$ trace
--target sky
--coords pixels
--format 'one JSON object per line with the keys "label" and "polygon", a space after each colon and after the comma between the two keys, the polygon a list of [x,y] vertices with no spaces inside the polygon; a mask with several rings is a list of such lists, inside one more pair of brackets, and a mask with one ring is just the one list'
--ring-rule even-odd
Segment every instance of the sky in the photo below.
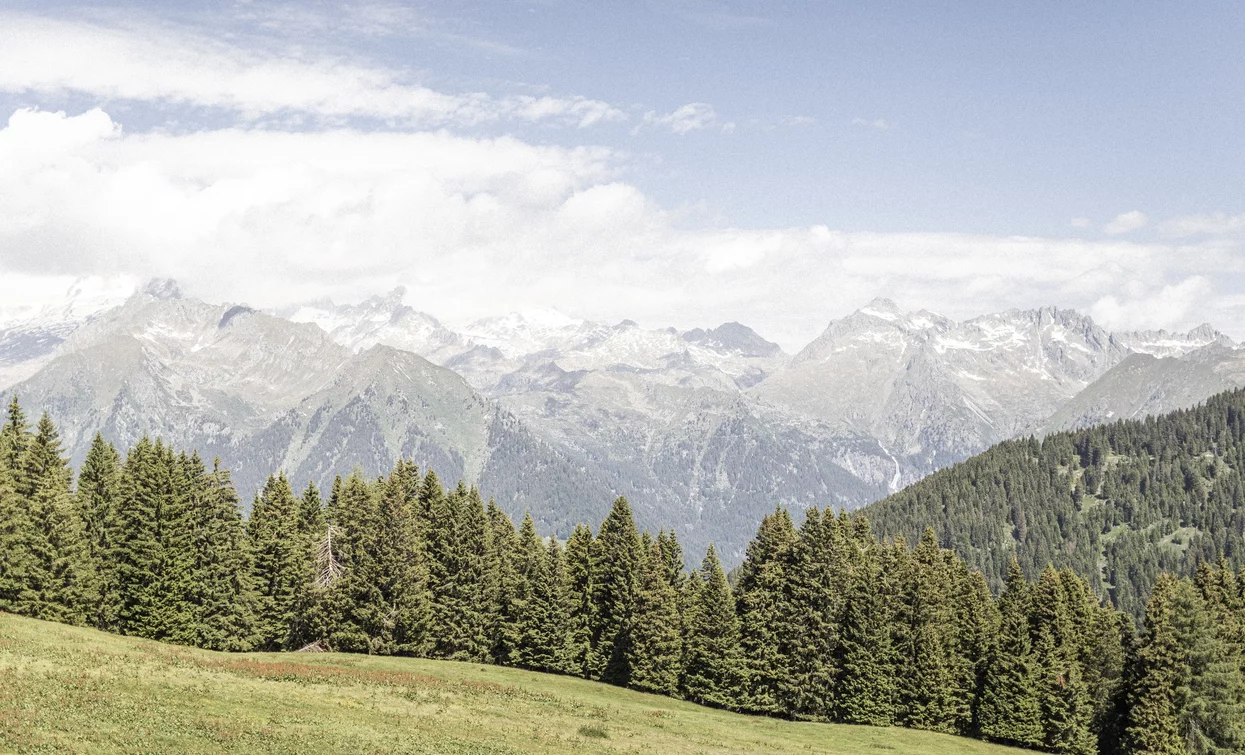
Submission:
{"label": "sky", "polygon": [[407,303],[455,325],[513,310],[552,308],[575,317],[688,328],[739,320],[792,351],[876,295],[959,318],[1007,309],[1052,305],[1078,309],[1113,329],[1185,329],[1206,322],[1245,340],[1245,12],[1241,3],[817,2],[687,0],[427,2],[0,2],[0,303],[59,298],[74,280],[125,281],[174,276],[191,296],[271,307],[324,296],[344,303],[405,285]]}

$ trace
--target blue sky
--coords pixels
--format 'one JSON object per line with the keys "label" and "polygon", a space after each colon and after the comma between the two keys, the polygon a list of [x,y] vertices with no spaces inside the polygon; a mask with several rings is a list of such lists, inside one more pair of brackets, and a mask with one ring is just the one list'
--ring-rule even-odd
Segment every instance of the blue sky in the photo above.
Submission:
{"label": "blue sky", "polygon": [[[9,149],[30,152],[29,138],[46,140],[47,159],[23,163],[43,195],[13,188],[7,207],[22,229],[0,237],[10,277],[173,273],[209,297],[254,300],[316,295],[355,298],[383,285],[406,284],[417,304],[451,320],[491,314],[490,309],[553,306],[574,315],[689,326],[739,318],[791,346],[877,294],[958,316],[1045,304],[1077,307],[1116,327],[1186,327],[1205,320],[1245,337],[1241,250],[1245,227],[1245,53],[1245,7],[1235,3],[1023,3],[545,2],[480,3],[7,3],[0,12],[0,117],[25,112],[27,128],[8,128]],[[132,190],[134,205],[166,203],[179,224],[109,215],[100,209]],[[417,147],[458,155],[459,163],[422,160],[385,169],[385,148],[403,152]],[[275,294],[266,276],[302,260],[306,269]],[[201,263],[208,248],[248,274],[227,277]],[[329,143],[357,162],[320,165]],[[471,283],[482,293],[451,298],[438,291]],[[223,156],[212,171],[194,158],[213,148]],[[67,219],[49,208],[91,206]],[[52,178],[74,169],[84,177],[58,185]],[[258,148],[251,163],[229,161]]]}

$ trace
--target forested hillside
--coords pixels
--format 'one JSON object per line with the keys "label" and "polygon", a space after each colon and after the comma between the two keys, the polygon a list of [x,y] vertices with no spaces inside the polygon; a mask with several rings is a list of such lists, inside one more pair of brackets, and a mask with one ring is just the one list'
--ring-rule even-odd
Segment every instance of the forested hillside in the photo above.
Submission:
{"label": "forested hillside", "polygon": [[400,461],[389,475],[370,480],[358,472],[334,484],[326,503],[313,485],[297,496],[283,473],[273,474],[244,519],[226,470],[145,438],[123,455],[98,437],[74,485],[54,424],[45,414],[33,432],[15,401],[0,432],[0,610],[168,642],[221,650],[329,650],[482,662],[582,677],[727,709],[796,719],[918,728],[1060,753],[1203,753],[1237,751],[1245,745],[1245,580],[1225,562],[1200,567],[1195,581],[1159,577],[1139,635],[1124,614],[1095,599],[1087,582],[1070,570],[1047,567],[1031,581],[1012,560],[1000,595],[993,596],[984,577],[925,531],[916,545],[876,539],[865,516],[808,510],[798,527],[782,508],[763,519],[732,589],[712,546],[689,575],[675,534],[638,532],[627,500],[619,498],[595,533],[581,523],[565,543],[540,536],[530,516],[519,527],[472,487],[445,488],[434,473]]}
{"label": "forested hillside", "polygon": [[864,509],[881,537],[915,537],[932,526],[941,544],[955,550],[973,569],[980,569],[995,588],[1003,582],[1010,559],[1017,558],[1026,576],[1035,577],[1048,565],[1075,570],[1122,609],[1138,618],[1160,572],[1192,575],[1199,564],[1224,557],[1233,566],[1245,565],[1245,389],[1214,395],[1201,406],[1157,417],[1002,443],[975,457],[942,471]]}

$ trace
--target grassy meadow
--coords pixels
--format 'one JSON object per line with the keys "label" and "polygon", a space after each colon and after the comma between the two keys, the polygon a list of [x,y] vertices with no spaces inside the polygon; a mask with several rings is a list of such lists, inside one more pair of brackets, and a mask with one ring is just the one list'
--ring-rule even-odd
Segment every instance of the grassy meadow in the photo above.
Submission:
{"label": "grassy meadow", "polygon": [[0,752],[385,753],[840,753],[844,755],[895,753],[1003,755],[1020,751],[955,737],[907,730],[792,722],[741,715],[577,679],[477,664],[337,654],[224,654],[123,637],[0,613]]}

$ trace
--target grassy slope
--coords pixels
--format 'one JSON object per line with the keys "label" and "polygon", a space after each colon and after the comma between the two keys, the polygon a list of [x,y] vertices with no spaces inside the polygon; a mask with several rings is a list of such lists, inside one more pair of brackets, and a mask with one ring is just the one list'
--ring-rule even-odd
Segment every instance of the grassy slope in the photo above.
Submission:
{"label": "grassy slope", "polygon": [[1018,751],[955,737],[905,730],[789,722],[734,714],[576,679],[473,664],[332,654],[222,654],[109,635],[0,613],[0,751],[181,752],[413,752],[446,753],[562,752],[737,753],[747,752],[912,753],[977,753],[995,755]]}

